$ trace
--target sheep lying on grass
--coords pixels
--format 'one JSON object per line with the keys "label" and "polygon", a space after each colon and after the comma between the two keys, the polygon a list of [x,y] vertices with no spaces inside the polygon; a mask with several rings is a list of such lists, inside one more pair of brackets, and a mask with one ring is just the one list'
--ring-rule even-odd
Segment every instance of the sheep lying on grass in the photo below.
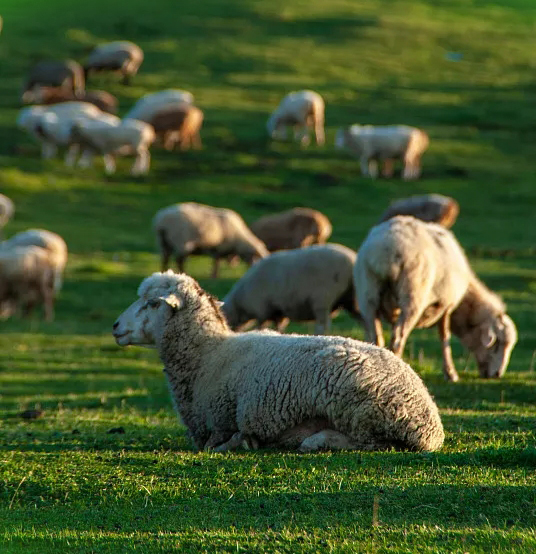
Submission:
{"label": "sheep lying on grass", "polygon": [[336,148],[344,148],[360,159],[361,171],[364,176],[377,177],[378,169],[378,161],[383,162],[382,174],[386,177],[392,177],[395,159],[402,159],[404,164],[403,177],[406,180],[419,178],[420,172],[420,158],[429,145],[428,135],[422,130],[404,125],[390,126],[352,125],[351,127],[337,130],[335,144]]}
{"label": "sheep lying on grass", "polygon": [[162,270],[165,271],[168,267],[170,255],[175,254],[178,270],[183,272],[185,259],[190,255],[205,254],[212,256],[214,260],[212,276],[217,278],[220,258],[228,259],[237,256],[248,263],[253,263],[256,259],[268,256],[268,251],[264,245],[249,229],[239,214],[230,209],[213,207],[191,202],[171,205],[158,211],[153,220],[153,227],[162,259]]}
{"label": "sheep lying on grass", "polygon": [[297,207],[290,210],[274,214],[267,215],[254,222],[250,227],[254,234],[263,241],[270,252],[285,249],[301,248],[315,244],[324,244],[330,236],[332,231],[332,226],[328,218],[319,211],[303,207]]}
{"label": "sheep lying on grass", "polygon": [[314,245],[308,248],[283,251],[274,253],[255,264],[233,287],[224,300],[223,311],[232,329],[241,329],[251,320],[262,326],[274,322],[281,333],[290,321],[316,321],[315,334],[322,334],[329,331],[331,324],[331,315],[340,308],[344,308],[355,317],[359,317],[352,278],[352,273],[356,258],[356,252],[339,244]]}
{"label": "sheep lying on grass", "polygon": [[397,215],[410,215],[427,222],[434,222],[439,224],[448,229],[453,226],[459,213],[459,205],[457,201],[452,198],[438,194],[427,194],[425,195],[417,195],[401,199],[391,203],[387,210],[381,215],[380,222],[385,221]]}
{"label": "sheep lying on grass", "polygon": [[60,61],[52,60],[48,60],[39,62],[31,68],[24,85],[22,99],[24,102],[25,94],[36,86],[41,86],[60,87],[66,91],[76,94],[83,92],[85,87],[85,81],[83,67],[75,61],[71,60]]}
{"label": "sheep lying on grass", "polygon": [[445,436],[437,408],[423,383],[411,367],[386,350],[354,340],[340,337],[285,335],[267,331],[235,333],[230,330],[214,298],[208,294],[190,276],[168,272],[154,274],[143,281],[138,291],[139,298],[119,316],[113,327],[114,338],[120,346],[135,345],[158,348],[174,404],[197,448],[223,451],[235,448],[245,441],[257,447],[285,447],[304,451],[324,448],[378,450],[392,448],[433,451],[441,447]]}
{"label": "sheep lying on grass", "polygon": [[104,112],[113,114],[117,113],[118,107],[118,101],[116,97],[106,91],[96,90],[87,90],[79,92],[75,94],[71,90],[67,90],[61,87],[57,87],[35,86],[23,95],[23,102],[31,104],[49,105],[59,103],[73,101],[87,102],[96,106]]}
{"label": "sheep lying on grass", "polygon": [[299,140],[304,145],[309,143],[309,132],[312,130],[314,132],[317,144],[323,145],[325,141],[324,126],[324,116],[325,106],[323,98],[316,92],[308,90],[302,90],[290,93],[282,99],[279,105],[269,118],[267,124],[267,130],[270,136],[275,139],[286,139],[288,128],[291,127],[294,131],[294,136],[295,140]]}
{"label": "sheep lying on grass", "polygon": [[410,333],[415,328],[429,327],[437,323],[442,344],[444,373],[447,379],[455,382],[459,379],[453,363],[450,344],[451,330],[475,356],[481,377],[501,377],[506,369],[513,348],[517,340],[516,326],[506,314],[504,305],[498,296],[485,287],[473,272],[462,249],[452,233],[437,224],[424,222],[409,216],[397,216],[372,228],[361,246],[355,268],[354,279],[360,312],[365,324],[368,340],[383,347],[383,338],[380,317],[384,317],[393,324],[390,348],[396,355],[401,356]]}
{"label": "sheep lying on grass", "polygon": [[116,41],[98,45],[90,54],[84,67],[84,71],[86,79],[91,72],[112,71],[118,71],[123,77],[123,83],[128,84],[132,76],[136,75],[143,61],[144,57],[142,49],[135,44],[129,41]]}

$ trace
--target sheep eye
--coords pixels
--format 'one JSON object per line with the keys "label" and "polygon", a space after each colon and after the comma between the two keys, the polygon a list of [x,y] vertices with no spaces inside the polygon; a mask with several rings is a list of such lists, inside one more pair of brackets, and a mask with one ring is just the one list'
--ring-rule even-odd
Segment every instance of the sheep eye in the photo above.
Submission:
{"label": "sheep eye", "polygon": [[159,306],[159,301],[157,300],[149,300],[146,305],[147,306],[151,308],[155,308]]}

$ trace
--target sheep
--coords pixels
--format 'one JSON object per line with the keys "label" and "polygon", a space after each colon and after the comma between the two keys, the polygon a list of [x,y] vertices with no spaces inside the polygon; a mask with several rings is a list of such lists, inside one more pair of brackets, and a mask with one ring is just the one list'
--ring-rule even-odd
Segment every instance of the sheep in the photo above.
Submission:
{"label": "sheep", "polygon": [[352,279],[352,273],[356,258],[356,253],[347,247],[337,244],[313,245],[308,248],[283,251],[274,253],[255,264],[232,288],[225,298],[222,309],[231,327],[236,330],[244,329],[249,320],[254,320],[262,327],[274,321],[279,332],[283,332],[290,320],[299,321],[315,320],[315,334],[323,334],[329,331],[331,323],[331,314],[344,307],[354,317],[359,318]]}
{"label": "sheep", "polygon": [[8,248],[0,248],[0,318],[5,319],[12,315],[17,306],[21,306],[25,315],[29,315],[37,303],[42,303],[44,307],[45,320],[50,321],[54,318],[54,283],[55,271],[50,261],[49,253],[41,247],[32,245],[19,245]]}
{"label": "sheep", "polygon": [[138,119],[150,123],[155,114],[164,109],[184,104],[193,104],[194,98],[191,92],[178,89],[168,89],[154,93],[148,94],[138,100],[125,116],[125,119]]}
{"label": "sheep", "polygon": [[401,158],[404,164],[403,175],[404,180],[417,179],[420,174],[420,158],[429,145],[428,135],[422,130],[405,125],[389,126],[353,125],[348,128],[341,128],[336,132],[335,146],[340,149],[345,148],[360,159],[361,171],[364,176],[377,177],[379,160],[383,163],[382,174],[386,177],[392,177],[394,168],[394,159]]}
{"label": "sheep", "polygon": [[138,290],[139,298],[118,317],[113,326],[113,334],[118,346],[135,345],[158,348],[174,404],[197,449],[222,451],[236,448],[245,440],[256,447],[298,448],[303,451],[323,448],[377,450],[393,448],[432,451],[440,448],[444,439],[444,432],[438,411],[424,384],[410,366],[386,350],[348,338],[292,335],[283,335],[270,331],[232,332],[214,298],[203,290],[193,278],[170,271],[154,274],[143,281]]}
{"label": "sheep", "polygon": [[505,312],[505,306],[499,297],[488,289],[472,271],[464,252],[452,233],[436,223],[427,223],[410,216],[397,216],[372,228],[361,246],[354,270],[354,281],[360,312],[364,322],[368,340],[380,346],[384,345],[380,316],[393,323],[390,349],[400,357],[409,335],[414,328],[429,327],[437,323],[442,345],[444,377],[455,383],[459,378],[453,363],[450,342],[451,330],[475,356],[481,377],[501,377],[506,369],[513,348],[517,340],[516,325]]}
{"label": "sheep", "polygon": [[254,234],[263,241],[270,252],[286,249],[300,248],[316,244],[325,244],[332,231],[332,226],[328,218],[319,211],[303,207],[297,207],[286,211],[262,217],[249,226]]}
{"label": "sheep", "polygon": [[68,259],[68,249],[65,241],[59,234],[43,229],[30,229],[18,233],[6,240],[0,243],[0,250],[7,250],[21,246],[37,246],[45,250],[48,254],[49,262],[54,274],[54,291],[56,295],[62,287],[64,270]]}
{"label": "sheep", "polygon": [[81,65],[75,61],[71,60],[58,61],[54,60],[49,60],[40,62],[33,66],[30,70],[24,85],[22,97],[23,102],[27,91],[31,91],[36,86],[42,86],[60,87],[74,94],[78,94],[84,92],[85,84],[84,72]]}
{"label": "sheep", "polygon": [[186,258],[190,255],[207,254],[213,257],[213,263],[212,278],[218,277],[220,259],[236,256],[251,264],[258,258],[264,258],[269,254],[264,244],[249,229],[239,214],[232,210],[224,208],[217,208],[192,202],[171,205],[158,211],[153,220],[153,227],[157,240],[157,244],[161,253],[161,263],[162,271],[167,270],[170,256],[174,253],[179,271],[183,271]]}
{"label": "sheep", "polygon": [[117,113],[118,107],[118,101],[116,97],[106,91],[96,90],[83,91],[76,94],[61,87],[54,87],[36,86],[30,90],[25,92],[22,99],[24,103],[49,105],[63,102],[76,101],[87,102],[97,106],[101,111],[113,114]]}
{"label": "sheep", "polygon": [[171,151],[176,143],[183,149],[187,149],[191,147],[198,148],[202,147],[200,136],[200,129],[202,125],[204,116],[202,111],[196,107],[186,103],[182,103],[172,107],[170,106],[159,111],[148,121],[154,128],[157,136],[161,137],[165,148]]}
{"label": "sheep", "polygon": [[379,223],[387,220],[397,215],[410,215],[427,222],[434,222],[439,224],[448,229],[453,226],[459,213],[459,205],[457,201],[452,198],[438,194],[427,194],[425,195],[417,195],[395,201],[388,208],[381,216]]}
{"label": "sheep", "polygon": [[127,155],[134,154],[136,158],[131,169],[131,175],[138,175],[147,174],[150,168],[150,156],[149,149],[155,138],[154,129],[149,124],[136,120],[121,120],[106,113],[106,118],[91,119],[83,118],[76,119],[71,128],[71,141],[80,145],[84,151],[79,161],[79,167],[88,167],[92,162],[92,155],[97,154],[103,155],[106,174],[112,174],[116,171],[115,155]]}
{"label": "sheep", "polygon": [[0,193],[0,233],[3,228],[13,216],[15,210],[13,201],[8,197]]}
{"label": "sheep", "polygon": [[308,131],[313,130],[318,145],[323,145],[325,141],[324,126],[324,116],[325,106],[323,98],[316,92],[308,90],[303,90],[292,92],[283,98],[279,105],[269,118],[267,124],[267,130],[269,135],[274,139],[286,139],[288,127],[293,127],[295,140],[299,140],[304,145],[308,144],[310,140]]}
{"label": "sheep", "polygon": [[137,45],[129,41],[114,41],[96,46],[90,54],[84,67],[84,73],[87,80],[90,72],[107,71],[117,71],[123,75],[123,84],[129,84],[131,77],[136,75],[143,61],[144,57],[142,49]]}

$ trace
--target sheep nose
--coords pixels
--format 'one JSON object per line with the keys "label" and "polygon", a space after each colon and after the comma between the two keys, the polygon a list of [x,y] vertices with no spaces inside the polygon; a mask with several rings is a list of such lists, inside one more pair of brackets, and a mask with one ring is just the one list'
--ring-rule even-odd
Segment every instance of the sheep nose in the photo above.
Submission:
{"label": "sheep nose", "polygon": [[119,325],[119,323],[120,322],[116,321],[115,322],[113,325],[113,330],[116,330]]}

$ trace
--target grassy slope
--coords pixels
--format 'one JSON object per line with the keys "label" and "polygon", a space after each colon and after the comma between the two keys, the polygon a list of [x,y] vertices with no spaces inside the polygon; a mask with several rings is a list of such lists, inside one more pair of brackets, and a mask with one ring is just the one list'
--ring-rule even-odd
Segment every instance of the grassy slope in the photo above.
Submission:
{"label": "grassy slope", "polygon": [[[128,9],[111,2],[3,0],[4,31],[0,38],[0,190],[16,200],[17,215],[6,231],[10,234],[34,225],[58,231],[67,239],[72,255],[54,323],[4,321],[0,342],[0,543],[2,552],[92,552],[202,550],[298,551],[311,549],[361,551],[528,551],[536,549],[534,372],[530,369],[536,338],[535,190],[533,157],[535,105],[533,38],[536,10],[532,2],[448,1],[260,0],[256,2],[204,0],[196,3],[130,0]],[[323,210],[334,222],[333,239],[355,248],[391,199],[419,192],[441,192],[458,198],[462,209],[455,230],[481,278],[504,296],[521,335],[506,376],[501,382],[482,382],[457,342],[453,347],[463,382],[453,387],[441,381],[438,343],[434,331],[414,333],[407,353],[437,398],[448,434],[443,451],[430,455],[400,453],[295,455],[272,452],[221,456],[193,453],[172,411],[155,352],[115,347],[109,333],[111,321],[132,300],[139,280],[158,266],[149,223],[156,209],[176,201],[192,200],[235,208],[249,221],[267,212],[304,204]],[[128,175],[129,161],[120,161],[117,176],[104,178],[101,167],[82,174],[66,169],[59,160],[41,163],[36,145],[15,130],[17,99],[25,69],[41,56],[82,58],[95,41],[129,37],[145,48],[146,60],[132,87],[124,88],[112,78],[100,77],[91,84],[119,95],[123,113],[140,94],[172,86],[190,89],[205,112],[204,151],[178,155],[155,151],[150,178],[134,182]],[[427,129],[432,139],[419,183],[360,179],[356,162],[331,147],[302,150],[290,144],[270,144],[263,133],[266,116],[285,91],[309,87],[322,92],[327,102],[327,136],[331,145],[336,127],[351,122],[415,124]],[[210,291],[222,296],[245,268],[226,269],[218,282],[207,279],[208,260],[190,261],[189,269]],[[335,320],[335,332],[362,338],[362,331],[344,316]],[[46,417],[34,423],[20,422],[17,412],[39,405]],[[372,525],[373,497],[379,500],[379,525]],[[449,61],[448,52],[461,52],[461,61]],[[106,434],[121,425],[126,434]],[[311,331],[308,325],[294,325],[295,330]]]}

